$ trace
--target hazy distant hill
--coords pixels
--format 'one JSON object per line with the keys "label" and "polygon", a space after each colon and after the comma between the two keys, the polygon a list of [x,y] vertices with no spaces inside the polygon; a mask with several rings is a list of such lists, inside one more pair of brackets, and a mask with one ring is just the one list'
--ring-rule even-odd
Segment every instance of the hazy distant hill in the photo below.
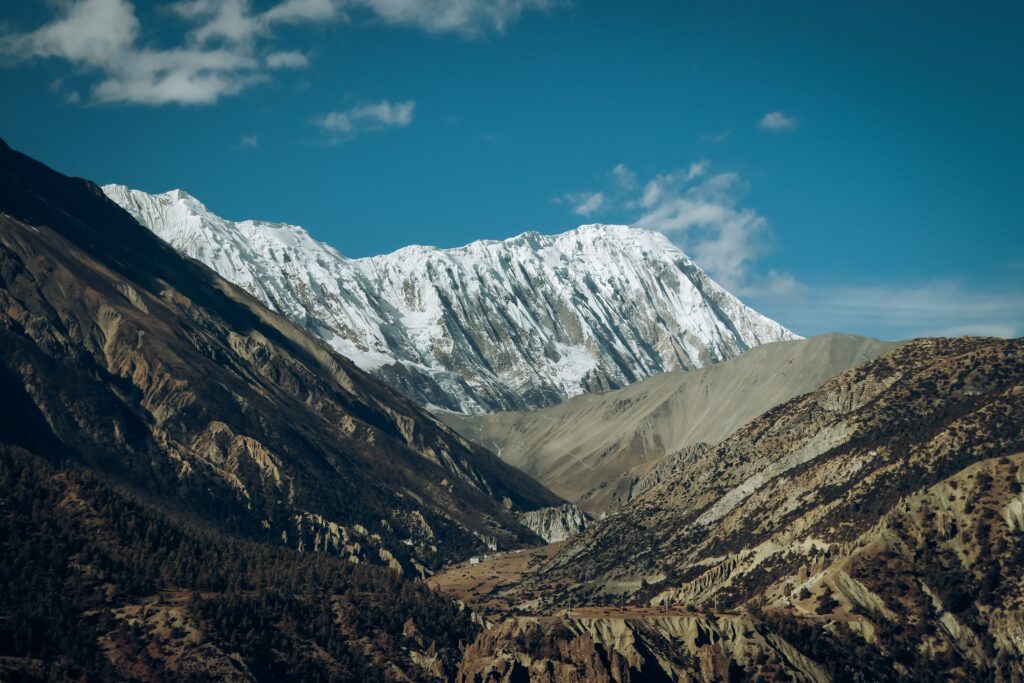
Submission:
{"label": "hazy distant hill", "polygon": [[617,391],[579,397],[538,411],[497,413],[480,416],[441,415],[463,435],[499,453],[503,460],[524,470],[556,492],[594,514],[618,508],[651,483],[645,480],[660,459],[702,443],[716,444],[745,423],[786,400],[816,389],[835,375],[874,358],[897,344],[848,335],[829,334],[806,340],[780,342],[760,346],[732,359],[698,370],[662,374]]}

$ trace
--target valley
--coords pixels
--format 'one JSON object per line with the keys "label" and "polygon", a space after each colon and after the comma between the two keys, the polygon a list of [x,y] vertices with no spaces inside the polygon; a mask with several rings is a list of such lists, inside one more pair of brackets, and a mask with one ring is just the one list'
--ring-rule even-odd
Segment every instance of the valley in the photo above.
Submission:
{"label": "valley", "polygon": [[795,396],[815,390],[833,376],[877,357],[898,344],[847,335],[830,334],[811,339],[777,342],[756,347],[738,357],[693,371],[664,373],[619,390],[577,397],[546,409],[527,412],[497,412],[475,417],[441,412],[439,416],[467,438],[485,446],[592,515],[615,511],[658,481],[661,474],[660,466],[670,466],[667,457],[718,443],[748,421]]}
{"label": "valley", "polygon": [[[398,257],[349,260],[290,225],[225,222],[182,193],[152,196],[66,177],[0,143],[0,374],[7,403],[0,419],[0,676],[5,680],[107,680],[656,681],[771,680],[825,681],[1022,680],[1024,672],[1024,340],[987,337],[926,337],[892,343],[841,333],[802,339],[741,305],[663,238],[627,228],[586,226],[552,238],[533,234],[446,251],[417,247]],[[423,328],[397,325],[439,295],[441,263],[451,291],[473,292]],[[411,350],[437,349],[426,328],[452,341],[448,365],[420,355],[422,375],[410,385],[396,380]],[[662,280],[674,284],[650,307],[656,326],[623,303]],[[588,372],[562,374],[528,355],[537,352],[556,365],[572,355],[566,339],[586,350]],[[374,319],[342,344],[332,335],[360,315]],[[633,326],[613,343],[597,328],[596,309],[610,327]],[[323,267],[336,290],[299,286]],[[408,292],[406,311],[384,295],[386,283]],[[365,351],[377,342],[388,363],[367,365]],[[609,264],[607,290],[584,277]],[[689,301],[671,321],[660,306]],[[520,297],[528,282],[543,297]]]}
{"label": "valley", "polygon": [[0,150],[3,187],[0,191],[0,277],[3,287],[1,365],[9,404],[0,429],[0,439],[56,461],[66,460],[91,469],[194,522],[212,525],[252,538],[384,564],[418,576],[448,559],[495,547],[516,547],[543,542],[516,520],[515,513],[563,503],[557,496],[485,450],[463,440],[438,421],[203,266],[186,259],[136,223],[90,183],[60,175],[4,146]]}

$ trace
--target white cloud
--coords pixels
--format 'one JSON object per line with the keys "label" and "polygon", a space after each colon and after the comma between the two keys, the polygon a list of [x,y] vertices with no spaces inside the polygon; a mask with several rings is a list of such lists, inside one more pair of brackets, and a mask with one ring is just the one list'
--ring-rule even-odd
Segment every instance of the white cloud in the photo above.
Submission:
{"label": "white cloud", "polygon": [[612,170],[612,175],[617,185],[623,190],[632,190],[636,185],[636,174],[630,169],[622,163],[618,163]]}
{"label": "white cloud", "polygon": [[226,95],[236,94],[245,88],[266,78],[257,69],[257,61],[248,55],[225,49],[210,50],[190,48],[163,51],[145,50],[136,51],[130,59],[107,71],[104,77],[93,89],[93,98],[100,102],[122,102],[151,105],[179,104],[192,105],[211,104]]}
{"label": "white cloud", "polygon": [[139,22],[135,16],[133,6],[126,0],[83,0],[69,6],[64,16],[30,33],[5,35],[0,43],[0,51],[12,56],[57,57],[95,67],[107,67],[116,63],[135,41],[139,33]]}
{"label": "white cloud", "polygon": [[739,199],[744,183],[737,173],[725,173],[699,174],[693,166],[656,177],[645,185],[641,196],[631,204],[642,212],[634,226],[665,232],[719,282],[763,312],[803,335],[813,335],[835,330],[895,339],[921,336],[986,335],[1013,337],[1024,334],[1024,291],[1018,287],[977,289],[949,279],[907,284],[805,284],[787,272],[758,270],[758,260],[764,253],[764,241],[769,222],[752,208],[741,207]]}
{"label": "white cloud", "polygon": [[713,173],[710,162],[703,160],[654,177],[641,185],[619,182],[621,176],[636,179],[625,165],[619,164],[610,171],[607,191],[570,193],[554,200],[575,210],[587,206],[587,199],[600,196],[599,209],[607,213],[633,214],[632,226],[665,233],[717,281],[760,311],[805,336],[834,331],[854,333],[889,339],[904,339],[922,336],[980,335],[1014,337],[1024,334],[1024,288],[1015,283],[1000,287],[975,288],[955,280],[939,280],[911,283],[803,283],[789,272],[759,268],[769,227],[767,219],[741,202],[745,182],[734,172]]}
{"label": "white cloud", "polygon": [[565,203],[569,205],[574,214],[584,217],[588,217],[595,213],[602,208],[606,200],[604,193],[600,192],[579,192],[575,193],[568,193],[557,199],[555,203]]}
{"label": "white cloud", "polygon": [[63,79],[58,78],[50,82],[49,91],[60,97],[66,102],[73,105],[79,103],[81,98],[80,94],[75,90],[66,89]]}
{"label": "white cloud", "polygon": [[304,67],[309,60],[299,52],[284,50],[270,52],[263,60],[258,59],[258,44],[274,40],[274,27],[285,24],[341,22],[358,13],[386,23],[407,25],[429,32],[449,32],[471,37],[490,31],[502,31],[525,11],[548,9],[556,0],[281,0],[262,11],[254,11],[252,0],[181,0],[161,7],[170,11],[156,14],[185,21],[184,34],[178,46],[156,48],[144,40],[153,30],[143,31],[131,0],[60,0],[53,3],[60,15],[34,31],[0,34],[0,55],[19,61],[35,58],[59,58],[67,61],[80,73],[98,76],[92,88],[92,101],[151,105],[178,104],[188,105],[209,104],[267,79],[267,70]]}
{"label": "white cloud", "polygon": [[765,114],[759,122],[759,127],[764,130],[779,132],[790,130],[796,127],[798,121],[793,117],[789,116],[780,111],[774,111]]}
{"label": "white cloud", "polygon": [[715,144],[724,142],[730,138],[732,134],[732,130],[728,129],[715,134],[705,135],[701,136],[699,140],[703,141],[717,143]]}
{"label": "white cloud", "polygon": [[259,139],[257,135],[252,135],[250,136],[242,136],[239,143],[241,147],[250,148],[257,148],[259,145]]}
{"label": "white cloud", "polygon": [[309,63],[308,59],[303,53],[296,51],[282,51],[268,54],[265,59],[267,68],[272,69],[293,69],[306,67]]}
{"label": "white cloud", "polygon": [[344,16],[341,10],[342,2],[335,0],[285,0],[266,11],[262,16],[264,22],[269,24],[276,23],[298,23],[310,21],[327,21],[336,19]]}
{"label": "white cloud", "polygon": [[171,103],[186,104],[208,104],[227,94],[234,94],[262,78],[257,69],[257,62],[245,51],[223,48],[208,49],[195,45],[165,50],[157,50],[139,47],[140,26],[132,4],[126,0],[80,0],[66,6],[66,14],[33,32],[4,36],[0,41],[0,52],[17,57],[58,57],[99,72],[101,80],[93,86],[93,100],[101,102],[126,102],[155,105]]}
{"label": "white cloud", "polygon": [[708,160],[699,160],[671,173],[657,175],[638,188],[636,174],[623,164],[616,165],[610,172],[611,186],[607,191],[572,192],[557,198],[554,202],[568,205],[575,214],[588,217],[599,211],[631,212],[634,227],[667,233],[704,268],[726,287],[738,292],[748,284],[752,264],[761,253],[762,235],[767,229],[767,220],[753,210],[738,206],[738,198],[744,186],[737,173],[721,173],[709,175],[711,165]]}
{"label": "white cloud", "polygon": [[367,9],[385,22],[411,26],[433,33],[457,33],[469,37],[479,36],[490,31],[502,32],[525,12],[533,10],[546,11],[561,3],[557,0],[347,0],[346,5]]}
{"label": "white cloud", "polygon": [[726,173],[713,175],[696,184],[689,183],[704,174],[691,166],[688,170],[659,176],[648,182],[639,203],[642,213],[634,222],[633,226],[670,234],[691,257],[726,287],[734,291],[742,289],[747,279],[751,264],[761,252],[761,236],[767,226],[766,219],[751,209],[738,207],[736,193],[741,184],[738,174]]}
{"label": "white cloud", "polygon": [[703,160],[691,163],[687,175],[686,180],[691,180],[705,175],[710,165],[707,160]]}
{"label": "white cloud", "polygon": [[749,292],[759,292],[763,295],[779,298],[796,296],[803,292],[804,287],[790,274],[773,270],[769,270],[768,274],[752,285],[748,285],[746,289]]}
{"label": "white cloud", "polygon": [[185,19],[204,21],[190,32],[190,37],[195,43],[202,44],[220,39],[233,43],[247,43],[261,30],[262,23],[259,18],[252,14],[249,0],[185,0],[169,6],[172,11]]}
{"label": "white cloud", "polygon": [[332,142],[344,142],[364,132],[383,130],[387,128],[408,126],[414,118],[415,101],[393,102],[385,100],[377,103],[360,105],[346,110],[331,112],[317,119],[316,123],[331,135]]}

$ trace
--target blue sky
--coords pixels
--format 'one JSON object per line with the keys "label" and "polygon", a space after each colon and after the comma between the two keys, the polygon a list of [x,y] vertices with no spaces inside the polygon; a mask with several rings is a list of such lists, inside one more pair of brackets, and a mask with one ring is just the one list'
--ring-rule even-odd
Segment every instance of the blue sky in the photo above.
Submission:
{"label": "blue sky", "polygon": [[1024,172],[1024,4],[947,2],[607,2],[536,0],[191,0],[154,3],[126,0],[7,3],[0,14],[0,135],[12,145],[68,173],[156,192],[181,187],[227,218],[259,218],[297,223],[352,257],[389,251],[413,242],[452,247],[475,239],[507,237],[528,230],[556,233],[587,222],[627,223],[664,231],[745,301],[804,335],[839,330],[890,338],[958,333],[1024,334]]}

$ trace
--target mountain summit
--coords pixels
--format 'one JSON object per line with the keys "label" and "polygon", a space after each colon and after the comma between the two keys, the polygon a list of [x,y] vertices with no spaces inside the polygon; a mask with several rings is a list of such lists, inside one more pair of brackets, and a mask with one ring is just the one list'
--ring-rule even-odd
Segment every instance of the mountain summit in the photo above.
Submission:
{"label": "mountain summit", "polygon": [[385,255],[351,260],[296,226],[248,220],[235,223],[213,214],[197,199],[180,190],[154,195],[110,184],[103,191],[149,229],[183,253],[204,262],[228,280],[246,290],[414,400],[431,408],[469,413],[542,407],[582,393],[622,387],[650,375],[676,369],[692,369],[727,359],[762,343],[799,338],[788,330],[746,306],[709,277],[662,234],[622,226],[586,225],[555,237],[529,232],[503,241],[479,241],[453,250],[413,245]]}

